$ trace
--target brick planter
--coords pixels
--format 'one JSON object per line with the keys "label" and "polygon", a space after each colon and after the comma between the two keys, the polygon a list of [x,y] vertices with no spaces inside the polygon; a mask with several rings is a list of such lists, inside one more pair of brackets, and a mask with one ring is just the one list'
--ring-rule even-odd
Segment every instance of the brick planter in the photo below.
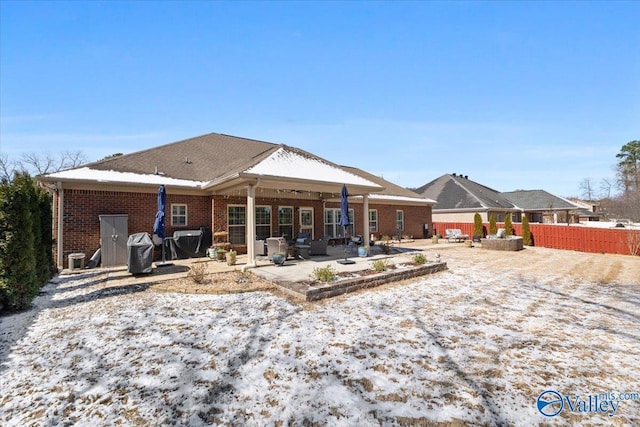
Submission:
{"label": "brick planter", "polygon": [[431,263],[419,266],[393,270],[389,270],[381,273],[343,280],[326,284],[309,286],[301,286],[295,283],[276,283],[277,286],[286,291],[297,298],[307,301],[315,301],[340,295],[362,289],[376,287],[388,283],[412,278],[424,275],[436,273],[447,269],[446,261],[445,262]]}
{"label": "brick planter", "polygon": [[509,237],[498,239],[481,239],[482,247],[484,249],[496,250],[507,251],[518,251],[523,249],[523,238],[519,236],[509,236]]}

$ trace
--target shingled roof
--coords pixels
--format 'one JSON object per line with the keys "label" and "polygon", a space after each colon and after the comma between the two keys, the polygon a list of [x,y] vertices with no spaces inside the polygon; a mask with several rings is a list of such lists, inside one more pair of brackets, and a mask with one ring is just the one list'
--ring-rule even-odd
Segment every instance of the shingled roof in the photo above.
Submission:
{"label": "shingled roof", "polygon": [[463,176],[452,174],[446,174],[412,191],[414,191],[424,197],[437,201],[437,205],[433,212],[444,210],[487,210],[491,209],[512,210],[517,209],[504,195],[495,190],[473,181]]}
{"label": "shingled roof", "polygon": [[178,187],[188,187],[205,191],[222,191],[260,182],[261,187],[281,189],[284,185],[299,190],[323,192],[338,189],[345,183],[353,194],[366,194],[382,191],[382,186],[366,178],[361,174],[340,166],[298,148],[215,133],[204,135],[88,164],[78,168],[58,172],[40,177],[42,181],[57,182],[68,181],[90,183],[134,185],[154,185],[163,184]]}
{"label": "shingled roof", "polygon": [[140,174],[152,174],[159,173],[167,177],[195,181],[210,181],[232,171],[245,169],[278,149],[281,145],[249,139],[215,133],[200,136],[100,161],[86,165],[89,169],[110,170]]}
{"label": "shingled roof", "polygon": [[510,192],[506,192],[500,193],[518,207],[526,211],[576,210],[580,208],[579,206],[567,200],[549,193],[544,190],[518,190]]}

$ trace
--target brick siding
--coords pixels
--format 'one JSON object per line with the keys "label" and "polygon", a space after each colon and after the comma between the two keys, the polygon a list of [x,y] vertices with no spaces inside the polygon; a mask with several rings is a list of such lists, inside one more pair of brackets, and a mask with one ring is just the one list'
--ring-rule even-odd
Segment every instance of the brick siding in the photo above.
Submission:
{"label": "brick siding", "polygon": [[[100,215],[119,214],[128,214],[128,234],[143,232],[152,233],[157,207],[157,193],[65,189],[64,194],[64,216],[63,259],[65,264],[69,253],[84,252],[88,258],[100,247]],[[175,230],[208,227],[214,232],[227,231],[227,209],[230,204],[246,205],[245,197],[180,195],[167,192],[166,234],[171,235]],[[396,209],[404,210],[405,222],[404,235],[412,235],[418,238],[423,236],[424,224],[428,224],[431,230],[431,206],[393,206],[370,203],[369,208],[378,210],[378,234],[396,236]],[[310,207],[314,209],[314,236],[318,238],[324,236],[324,217],[323,202],[316,200],[309,200],[256,197],[256,205],[272,206],[272,235],[278,234],[278,206],[290,206],[294,208],[294,234],[300,229],[299,216],[299,207]],[[186,204],[188,208],[188,224],[184,227],[171,227],[171,204]],[[355,234],[368,233],[368,224],[363,224],[363,205],[354,203],[349,206],[354,209],[356,227]],[[324,205],[328,208],[339,208],[341,204],[328,202]],[[54,237],[57,237],[57,217],[54,221]],[[57,213],[57,197],[53,197]],[[238,247],[241,252],[246,251],[246,247]],[[57,257],[57,245],[55,251]]]}

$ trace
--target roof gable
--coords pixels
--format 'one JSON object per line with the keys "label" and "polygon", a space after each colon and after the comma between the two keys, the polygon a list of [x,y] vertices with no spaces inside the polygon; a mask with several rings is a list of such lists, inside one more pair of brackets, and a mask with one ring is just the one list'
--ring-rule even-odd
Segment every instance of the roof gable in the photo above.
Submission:
{"label": "roof gable", "polygon": [[354,185],[374,187],[381,187],[380,185],[325,160],[301,150],[286,146],[281,146],[266,157],[243,171],[243,174],[250,175],[267,176],[279,178],[300,179],[333,183],[338,184]]}
{"label": "roof gable", "polygon": [[505,209],[513,209],[514,205],[507,199],[497,191],[477,183],[464,177],[446,174],[413,191],[425,197],[432,199],[437,201],[437,210],[447,209],[474,210]]}

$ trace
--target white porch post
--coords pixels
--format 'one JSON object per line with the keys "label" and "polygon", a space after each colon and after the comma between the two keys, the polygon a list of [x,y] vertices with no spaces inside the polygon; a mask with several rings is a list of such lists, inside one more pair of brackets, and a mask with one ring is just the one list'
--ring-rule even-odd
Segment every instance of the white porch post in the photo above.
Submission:
{"label": "white porch post", "polygon": [[247,185],[247,217],[246,232],[247,254],[247,264],[242,269],[244,272],[247,268],[256,267],[255,245],[256,235],[255,227],[256,223],[255,214],[255,185]]}
{"label": "white porch post", "polygon": [[364,245],[368,246],[370,243],[369,220],[369,212],[368,194],[363,194],[363,209],[364,213],[363,224],[364,227],[363,238]]}
{"label": "white porch post", "polygon": [[62,187],[62,182],[57,182],[58,196],[57,219],[58,230],[57,231],[57,265],[60,270],[64,269],[63,239],[64,233],[64,190]]}

